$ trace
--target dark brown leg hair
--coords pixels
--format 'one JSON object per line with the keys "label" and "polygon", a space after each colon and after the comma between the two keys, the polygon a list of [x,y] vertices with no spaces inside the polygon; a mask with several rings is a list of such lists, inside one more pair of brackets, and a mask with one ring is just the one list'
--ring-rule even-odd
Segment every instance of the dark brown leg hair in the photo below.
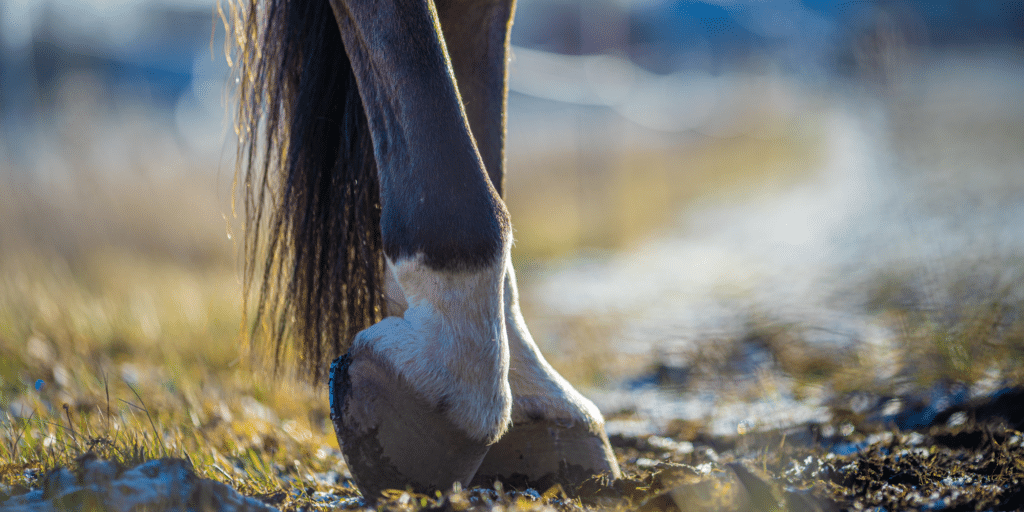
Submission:
{"label": "dark brown leg hair", "polygon": [[435,0],[435,4],[465,110],[474,138],[488,174],[499,195],[503,195],[505,157],[504,144],[506,129],[507,84],[509,36],[515,9],[515,0]]}

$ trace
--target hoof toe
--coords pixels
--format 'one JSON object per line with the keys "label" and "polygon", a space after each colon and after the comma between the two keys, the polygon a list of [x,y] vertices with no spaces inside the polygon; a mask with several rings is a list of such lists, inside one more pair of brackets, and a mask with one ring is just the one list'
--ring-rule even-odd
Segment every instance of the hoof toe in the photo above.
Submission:
{"label": "hoof toe", "polygon": [[384,489],[410,489],[422,493],[448,489],[457,481],[465,487],[469,484],[488,450],[488,446],[467,436],[445,417],[444,411],[432,406],[388,365],[364,358],[353,358],[348,354],[335,360],[331,367],[331,376],[329,385],[331,416],[337,437],[354,480],[366,499],[372,503]]}
{"label": "hoof toe", "polygon": [[514,425],[496,444],[492,445],[473,480],[474,484],[486,485],[497,480],[515,487],[532,487],[543,490],[557,483],[572,489],[576,488],[586,480],[600,474],[606,474],[614,478],[620,478],[619,468],[602,426],[576,422],[569,426],[546,420],[539,420]]}

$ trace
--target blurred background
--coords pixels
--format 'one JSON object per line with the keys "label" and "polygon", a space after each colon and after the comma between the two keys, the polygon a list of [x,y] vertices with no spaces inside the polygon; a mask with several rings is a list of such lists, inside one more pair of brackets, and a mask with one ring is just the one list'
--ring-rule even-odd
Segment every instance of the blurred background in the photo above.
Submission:
{"label": "blurred background", "polygon": [[[554,363],[611,415],[611,431],[664,430],[682,419],[719,433],[827,417],[854,390],[958,400],[993,391],[1019,378],[1024,340],[1020,323],[1024,240],[1024,2],[947,0],[847,1],[519,0],[512,41],[507,197],[516,231],[515,260],[533,333]],[[151,370],[159,375],[214,375],[239,363],[240,296],[237,219],[232,204],[234,170],[233,92],[218,6],[210,0],[0,0],[0,337],[2,405],[15,415],[26,383],[53,382],[59,388],[107,372],[136,383]],[[874,399],[848,406],[855,412],[870,411]]]}

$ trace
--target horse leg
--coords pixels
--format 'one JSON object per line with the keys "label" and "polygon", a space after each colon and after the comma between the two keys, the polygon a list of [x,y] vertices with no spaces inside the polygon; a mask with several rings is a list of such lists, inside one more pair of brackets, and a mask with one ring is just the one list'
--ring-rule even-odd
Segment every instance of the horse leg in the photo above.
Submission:
{"label": "horse leg", "polygon": [[468,122],[484,164],[492,183],[499,195],[503,195],[504,166],[505,162],[504,147],[507,94],[507,64],[509,56],[509,35],[515,8],[515,0],[434,0],[438,12],[445,41]]}
{"label": "horse leg", "polygon": [[604,420],[596,406],[583,396],[546,361],[531,336],[520,310],[514,271],[509,263],[504,291],[505,321],[511,356],[509,378],[513,398],[512,427],[488,452],[473,482],[483,484],[497,479],[516,486],[528,486],[545,489],[557,483],[573,487],[594,476],[603,474],[618,479],[621,474],[604,429]]}
{"label": "horse leg", "polygon": [[428,0],[386,1],[360,0],[330,0],[366,113],[379,174],[381,206],[381,235],[387,263],[407,306],[402,317],[389,317],[359,333],[348,353],[332,365],[330,388],[332,420],[353,477],[367,499],[374,500],[382,489],[410,487],[422,493],[470,482],[488,449],[504,434],[510,421],[511,397],[508,381],[509,352],[504,321],[504,287],[510,242],[508,213],[486,173],[463,112],[433,3]]}
{"label": "horse leg", "polygon": [[[532,338],[520,311],[515,275],[509,262],[504,283],[504,316],[511,357],[509,379],[513,398],[511,430],[491,448],[478,471],[475,481],[481,483],[496,480],[545,488],[556,482],[573,485],[590,476],[603,473],[618,477],[619,469],[604,432],[603,419],[596,407],[579,393],[547,363]],[[514,0],[435,0],[441,26],[471,130],[491,181],[499,194],[503,187],[505,122],[507,107],[507,68],[510,30],[514,11]]]}

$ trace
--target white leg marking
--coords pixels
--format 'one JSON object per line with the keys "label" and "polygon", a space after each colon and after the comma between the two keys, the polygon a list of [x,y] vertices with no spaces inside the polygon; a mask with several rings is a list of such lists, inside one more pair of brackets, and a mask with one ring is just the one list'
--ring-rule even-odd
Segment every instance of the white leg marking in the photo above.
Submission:
{"label": "white leg marking", "polygon": [[385,270],[385,278],[386,316],[402,317],[408,306],[403,290],[396,277],[394,269],[389,260]]}
{"label": "white leg marking", "polygon": [[509,379],[514,399],[512,421],[516,423],[538,419],[544,419],[568,425],[581,421],[589,425],[603,425],[603,418],[597,407],[589,400],[584,397],[547,362],[531,336],[521,312],[515,275],[512,265],[508,262],[506,270],[504,289],[505,320],[511,359],[509,373]]}
{"label": "white leg marking", "polygon": [[407,305],[403,318],[389,317],[359,333],[352,346],[353,356],[368,352],[389,364],[433,405],[444,411],[450,421],[472,438],[489,443],[496,442],[508,428],[512,402],[508,376],[509,366],[509,351],[504,320],[503,287],[507,255],[491,266],[467,272],[436,271],[427,267],[417,258],[388,263]]}

